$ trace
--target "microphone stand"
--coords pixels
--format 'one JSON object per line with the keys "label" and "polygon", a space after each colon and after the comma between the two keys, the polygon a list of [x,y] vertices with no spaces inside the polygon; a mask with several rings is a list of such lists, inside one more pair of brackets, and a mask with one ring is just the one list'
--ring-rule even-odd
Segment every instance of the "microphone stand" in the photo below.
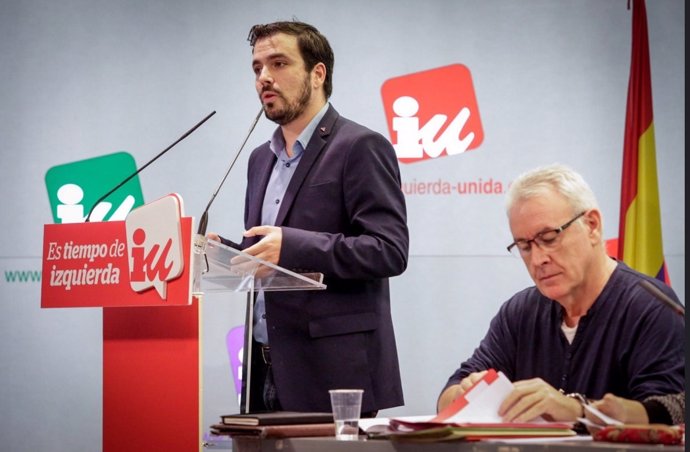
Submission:
{"label": "microphone stand", "polygon": [[263,112],[263,106],[251,125],[250,129],[225,174],[218,186],[213,193],[211,198],[208,203],[200,218],[199,228],[196,234],[205,235],[208,222],[208,212],[212,204],[237,160],[246,143],[251,135]]}
{"label": "microphone stand", "polygon": [[217,112],[213,111],[185,133],[182,136],[137,170],[104,195],[99,198],[92,206],[87,215],[84,221],[89,223],[90,217],[98,204],[121,187],[148,166],[188,136],[204,123]]}
{"label": "microphone stand", "polygon": [[[197,296],[204,295],[200,288],[202,271],[201,270],[201,255],[206,259],[206,248],[207,242],[206,233],[208,222],[208,213],[211,206],[230,173],[245,145],[250,137],[264,110],[262,106],[250,127],[249,131],[240,146],[232,161],[219,184],[213,193],[207,205],[200,218],[198,230],[194,238],[193,246],[194,256],[194,267],[193,294]],[[206,271],[208,271],[208,261],[206,260]]]}

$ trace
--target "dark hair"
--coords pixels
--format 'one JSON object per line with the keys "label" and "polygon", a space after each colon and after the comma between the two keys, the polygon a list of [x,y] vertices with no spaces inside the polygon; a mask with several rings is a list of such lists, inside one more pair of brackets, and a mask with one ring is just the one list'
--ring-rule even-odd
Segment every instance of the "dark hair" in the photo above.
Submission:
{"label": "dark hair", "polygon": [[326,68],[326,77],[324,83],[324,91],[327,100],[332,92],[332,76],[334,64],[334,54],[328,40],[314,26],[298,21],[279,21],[267,24],[258,24],[253,26],[250,30],[248,40],[253,50],[256,40],[276,35],[274,34],[281,33],[296,36],[299,50],[305,64],[306,70],[310,72],[319,61],[324,64]]}

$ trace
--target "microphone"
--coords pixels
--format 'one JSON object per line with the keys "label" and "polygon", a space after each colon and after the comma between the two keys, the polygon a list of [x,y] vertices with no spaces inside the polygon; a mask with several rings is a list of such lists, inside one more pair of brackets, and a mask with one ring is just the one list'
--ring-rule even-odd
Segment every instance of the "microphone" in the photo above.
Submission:
{"label": "microphone", "polygon": [[[209,270],[209,266],[206,251],[207,242],[206,233],[208,221],[208,212],[212,204],[228,176],[255,127],[264,111],[262,107],[254,120],[247,135],[241,144],[235,156],[218,186],[213,193],[207,205],[200,218],[198,230],[193,240],[193,252],[194,254],[192,267],[193,268],[192,291],[193,295],[199,298],[203,296],[203,292],[201,289],[201,276],[204,272]],[[206,264],[206,271],[202,270],[202,256]]]}
{"label": "microphone", "polygon": [[94,210],[99,204],[102,201],[121,187],[148,166],[188,136],[204,123],[217,112],[213,111],[185,133],[182,136],[137,170],[104,195],[99,198],[93,205],[89,211],[85,219],[85,222],[89,222],[92,214]]}
{"label": "microphone", "polygon": [[[195,245],[203,248],[205,245],[205,237],[208,221],[208,212],[217,195],[227,178],[245,145],[251,135],[263,112],[263,105],[262,107],[251,125],[249,132],[240,146],[235,156],[220,183],[212,195],[207,205],[200,218],[197,234],[197,238],[195,240]],[[197,239],[201,241],[197,243]]]}
{"label": "microphone", "polygon": [[641,286],[651,294],[658,300],[662,302],[672,309],[677,313],[683,317],[685,313],[685,309],[683,305],[675,301],[659,289],[653,284],[648,281],[643,279],[644,280],[640,280],[639,285]]}

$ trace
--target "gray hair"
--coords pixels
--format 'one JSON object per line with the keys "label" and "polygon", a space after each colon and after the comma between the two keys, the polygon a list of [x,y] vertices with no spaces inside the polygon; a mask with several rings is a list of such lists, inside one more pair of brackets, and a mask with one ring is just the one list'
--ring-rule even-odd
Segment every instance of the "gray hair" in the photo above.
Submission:
{"label": "gray hair", "polygon": [[539,167],[522,174],[509,186],[506,201],[506,211],[509,213],[514,204],[518,201],[541,195],[549,191],[554,191],[562,195],[570,205],[575,213],[592,209],[599,209],[595,195],[583,177],[578,173],[563,164],[553,164],[547,166]]}

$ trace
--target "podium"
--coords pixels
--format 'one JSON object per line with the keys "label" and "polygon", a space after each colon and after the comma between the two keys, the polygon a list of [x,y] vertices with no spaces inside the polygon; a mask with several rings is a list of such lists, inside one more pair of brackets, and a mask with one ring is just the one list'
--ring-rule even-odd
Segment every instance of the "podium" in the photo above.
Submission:
{"label": "podium", "polygon": [[247,292],[247,306],[245,320],[242,375],[242,392],[240,398],[240,412],[245,413],[250,411],[251,358],[252,354],[253,314],[255,295],[258,290],[267,291],[320,290],[327,288],[323,283],[323,273],[297,273],[262,260],[213,240],[208,240],[203,249],[194,253],[195,285],[195,293],[199,288],[196,282],[200,282],[203,292]]}
{"label": "podium", "polygon": [[202,250],[195,249],[192,237],[193,217],[182,217],[181,200],[177,195],[171,195],[132,211],[125,221],[67,224],[48,224],[44,226],[41,299],[41,308],[74,308],[97,307],[103,309],[103,452],[147,452],[159,450],[169,452],[201,451],[205,426],[202,417],[202,310],[203,292],[247,292],[248,308],[245,341],[250,337],[254,290],[316,290],[325,288],[320,274],[298,274],[210,240]]}

